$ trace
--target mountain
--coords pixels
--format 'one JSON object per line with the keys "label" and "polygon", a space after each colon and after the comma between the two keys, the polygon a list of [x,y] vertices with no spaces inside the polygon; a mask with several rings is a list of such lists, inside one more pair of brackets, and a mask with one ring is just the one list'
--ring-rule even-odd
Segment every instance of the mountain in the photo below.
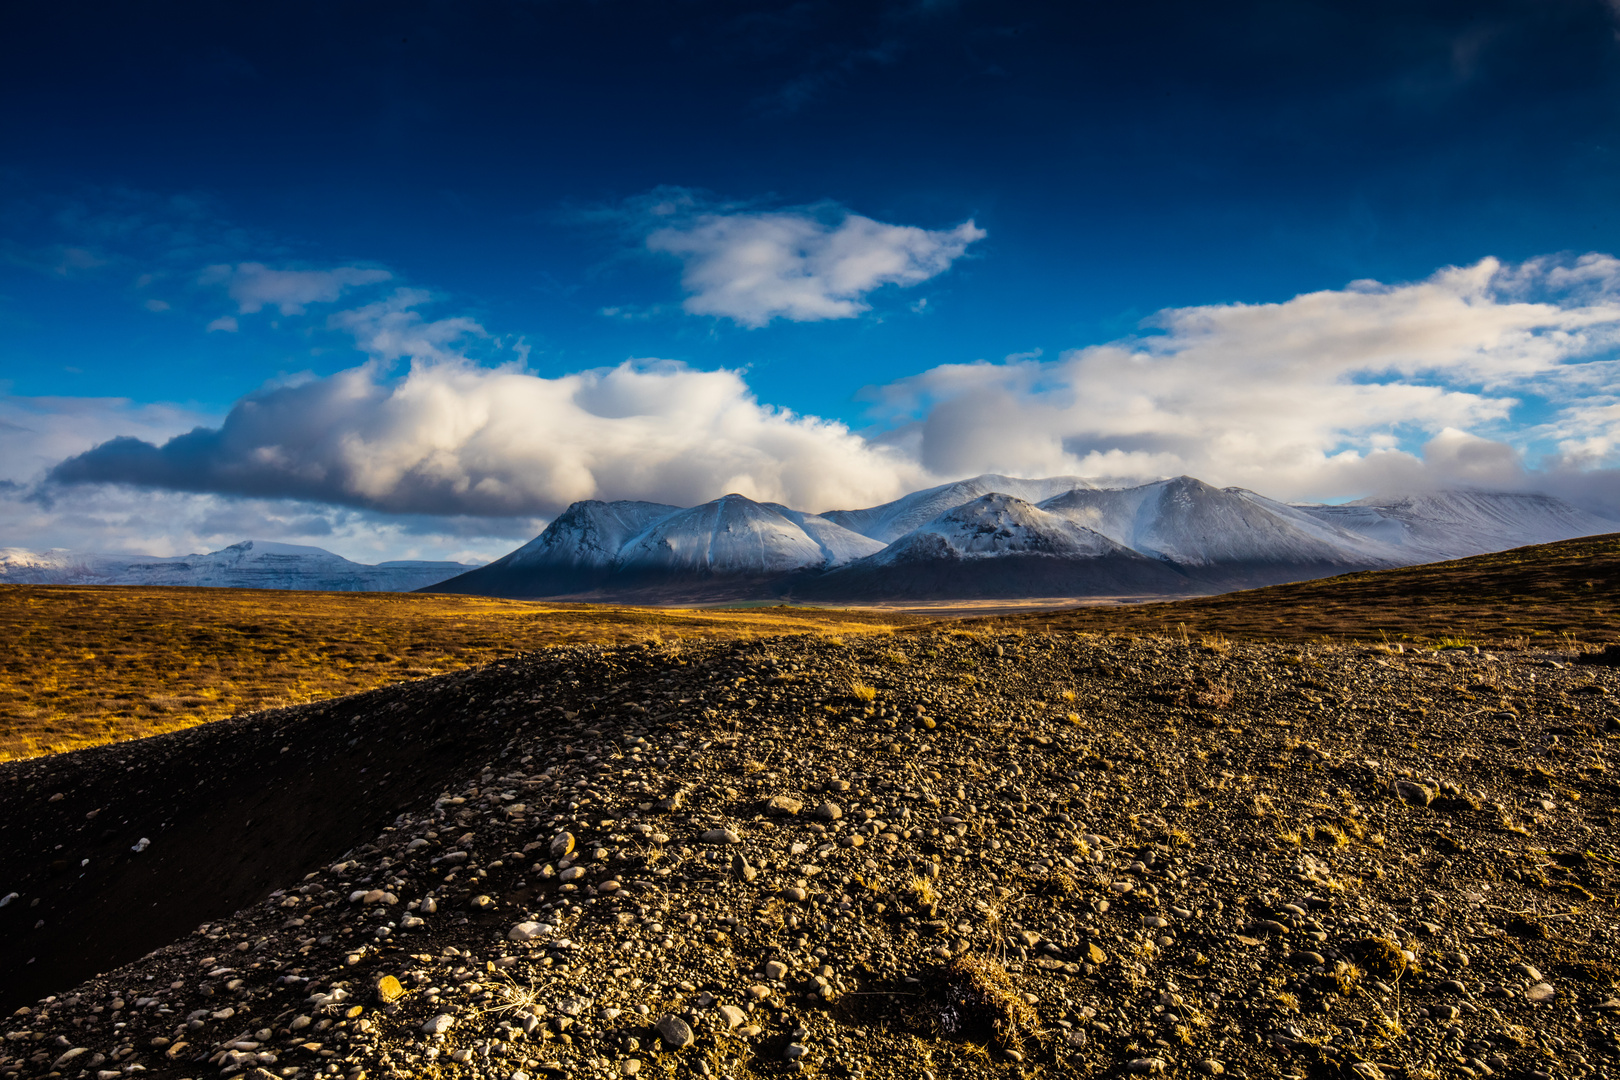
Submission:
{"label": "mountain", "polygon": [[827,511],[822,516],[852,531],[887,544],[909,532],[930,522],[942,513],[990,493],[1007,494],[1029,502],[1036,503],[1076,488],[1089,488],[1094,484],[1084,478],[1069,476],[1028,480],[993,474],[984,474],[972,478],[915,492],[883,505],[859,510]]}
{"label": "mountain", "polygon": [[1400,553],[1378,540],[1319,519],[1302,510],[1241,488],[1217,488],[1193,477],[1184,476],[1130,488],[1073,490],[1040,503],[1041,508],[1098,532],[1125,547],[1175,566],[1205,586],[1228,588],[1294,581],[1351,571],[1400,565],[1407,561]]}
{"label": "mountain", "polygon": [[607,592],[619,598],[653,600],[692,595],[707,598],[778,595],[778,584],[796,574],[830,569],[882,550],[883,545],[820,516],[734,494],[685,510],[660,504],[583,502],[572,505],[528,545],[487,566],[433,586],[427,591],[520,597],[552,597]]}
{"label": "mountain", "polygon": [[1340,505],[1303,505],[1296,508],[1318,521],[1374,541],[1395,554],[1400,565],[1454,559],[1511,548],[1615,531],[1618,523],[1586,512],[1554,496],[1531,493],[1450,490],[1391,497],[1372,497]]}
{"label": "mountain", "polygon": [[1217,488],[1187,475],[1131,487],[1104,487],[1080,477],[1025,479],[987,474],[913,493],[880,506],[812,514],[734,494],[690,509],[645,502],[577,502],[528,544],[490,565],[427,587],[431,591],[519,597],[564,597],[660,603],[748,599],[944,599],[1211,593],[1451,558],[1613,530],[1617,525],[1545,495],[1453,491],[1364,500],[1339,506],[1287,504],[1238,487]]}
{"label": "mountain", "polygon": [[0,549],[0,584],[66,584],[166,586],[199,586],[286,590],[392,592],[411,592],[467,571],[470,564],[429,561],[391,561],[373,565],[357,563],[317,547],[262,541],[245,541],[214,552],[175,557],[125,556],[55,550],[38,554],[15,548]]}
{"label": "mountain", "polygon": [[1185,593],[1191,585],[1173,568],[1140,554],[1094,530],[1010,495],[992,492],[948,510],[891,543],[880,552],[795,586],[794,597],[821,599],[960,599]]}

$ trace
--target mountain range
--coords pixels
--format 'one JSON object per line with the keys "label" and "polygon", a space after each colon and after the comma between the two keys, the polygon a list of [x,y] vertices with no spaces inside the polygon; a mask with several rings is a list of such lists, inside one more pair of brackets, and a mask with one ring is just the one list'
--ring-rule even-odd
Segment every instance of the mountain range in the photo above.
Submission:
{"label": "mountain range", "polygon": [[216,587],[321,591],[410,592],[464,573],[476,565],[444,561],[391,561],[373,565],[357,563],[317,547],[261,541],[245,541],[211,553],[171,557],[94,554],[57,550],[38,553],[16,548],[0,548],[0,584],[70,584]]}
{"label": "mountain range", "polygon": [[1168,595],[1208,593],[1459,557],[1616,530],[1620,524],[1541,494],[1453,490],[1360,500],[1340,505],[1281,503],[1240,487],[1217,488],[1187,475],[1132,487],[1106,487],[1076,476],[1032,479],[985,475],[913,493],[881,506],[813,514],[732,494],[691,509],[644,502],[579,502],[571,506],[534,540],[492,564],[426,587],[426,591],[504,596],[667,602],[779,599],[842,601]]}

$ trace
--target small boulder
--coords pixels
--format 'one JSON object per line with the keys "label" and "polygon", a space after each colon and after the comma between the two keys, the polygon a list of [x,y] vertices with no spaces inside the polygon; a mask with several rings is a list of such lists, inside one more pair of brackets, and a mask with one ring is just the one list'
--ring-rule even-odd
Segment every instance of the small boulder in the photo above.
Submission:
{"label": "small boulder", "polygon": [[655,1026],[665,1045],[673,1049],[682,1049],[695,1043],[695,1035],[689,1024],[679,1016],[670,1014],[663,1017]]}

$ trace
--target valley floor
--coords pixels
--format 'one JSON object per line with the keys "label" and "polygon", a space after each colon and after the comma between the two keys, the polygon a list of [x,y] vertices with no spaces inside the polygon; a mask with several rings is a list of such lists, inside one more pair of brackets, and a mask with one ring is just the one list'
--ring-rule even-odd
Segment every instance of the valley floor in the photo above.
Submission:
{"label": "valley floor", "polygon": [[320,1077],[755,1076],[908,1077],[1193,1073],[1240,1076],[1608,1076],[1620,1069],[1615,817],[1620,800],[1615,669],[1565,664],[1545,653],[1188,643],[1162,638],[935,631],[892,638],[564,648],[346,698],[0,769],[0,973],[7,1012],[0,1077]]}

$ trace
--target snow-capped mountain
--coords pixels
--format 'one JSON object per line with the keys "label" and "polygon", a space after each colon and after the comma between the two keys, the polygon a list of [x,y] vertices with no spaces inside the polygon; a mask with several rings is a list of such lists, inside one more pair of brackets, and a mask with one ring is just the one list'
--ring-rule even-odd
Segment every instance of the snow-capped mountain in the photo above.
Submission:
{"label": "snow-capped mountain", "polygon": [[747,589],[801,572],[827,570],[882,550],[883,545],[820,516],[731,494],[696,507],[683,509],[647,503],[575,503],[531,543],[488,566],[435,586],[431,591],[510,596],[565,596],[601,590],[657,590],[675,583],[688,590],[698,581],[717,595]]}
{"label": "snow-capped mountain", "polygon": [[1179,567],[1200,580],[1228,585],[1272,583],[1356,570],[1399,565],[1407,561],[1380,541],[1318,519],[1300,509],[1240,488],[1216,488],[1194,478],[1183,476],[1132,488],[1074,490],[1044,501],[1041,508],[1093,529],[1134,551]]}
{"label": "snow-capped mountain", "polygon": [[431,587],[432,591],[532,597],[581,596],[649,601],[796,597],[808,599],[921,599],[1206,593],[1442,559],[1620,529],[1620,525],[1543,495],[1450,491],[1330,506],[1286,504],[1238,487],[1220,489],[1186,476],[1135,486],[1109,487],[1074,476],[1027,480],[990,474],[917,492],[879,507],[812,514],[732,495],[687,510],[653,503],[575,503],[532,542],[493,564]]}
{"label": "snow-capped mountain", "polygon": [[983,475],[911,493],[889,503],[861,510],[827,511],[822,516],[848,529],[884,543],[892,542],[905,534],[930,522],[942,513],[990,493],[1007,494],[1034,504],[1076,488],[1090,488],[1094,483],[1081,477],[1065,476],[1037,479],[1022,479],[993,474]]}
{"label": "snow-capped mountain", "polygon": [[1074,595],[1127,595],[1180,593],[1188,591],[1189,583],[1171,567],[1129,549],[1094,530],[1010,495],[993,492],[948,510],[907,533],[877,553],[797,586],[795,596],[834,599],[960,599]]}
{"label": "snow-capped mountain", "polygon": [[1296,508],[1318,521],[1372,540],[1393,554],[1401,565],[1458,558],[1575,537],[1617,531],[1620,523],[1593,515],[1555,497],[1535,493],[1489,492],[1451,490],[1392,497],[1371,497],[1340,505],[1303,505]]}
{"label": "snow-capped mountain", "polygon": [[470,564],[432,561],[391,561],[378,564],[359,564],[317,547],[262,541],[245,541],[214,552],[175,557],[124,556],[54,550],[36,553],[14,548],[0,549],[0,584],[70,584],[216,587],[319,591],[414,591],[465,572]]}

